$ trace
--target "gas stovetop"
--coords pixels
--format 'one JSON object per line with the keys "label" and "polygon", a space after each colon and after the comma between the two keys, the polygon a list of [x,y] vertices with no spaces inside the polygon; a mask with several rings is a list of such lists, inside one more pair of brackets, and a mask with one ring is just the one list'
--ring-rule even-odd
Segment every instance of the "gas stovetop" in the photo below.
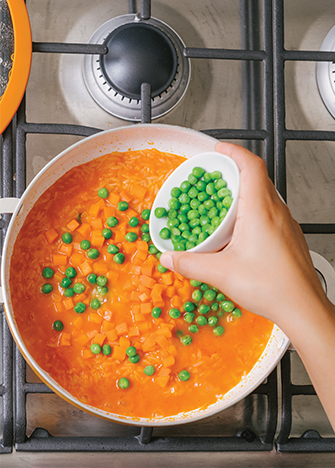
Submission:
{"label": "gas stovetop", "polygon": [[[93,3],[88,0],[26,0],[33,33],[33,62],[26,95],[15,118],[3,135],[1,142],[1,196],[21,196],[26,186],[43,166],[61,151],[79,139],[105,129],[134,124],[138,121],[180,125],[200,130],[212,136],[245,145],[265,159],[270,176],[304,230],[310,249],[322,255],[332,266],[335,252],[335,213],[333,207],[335,172],[335,125],[319,94],[316,78],[316,63],[326,59],[335,62],[335,52],[318,52],[324,38],[333,25],[335,6],[334,1],[298,1],[196,1],[144,2],[99,0]],[[335,441],[334,434],[299,358],[294,351],[288,351],[279,365],[259,388],[242,401],[223,412],[199,422],[164,428],[133,428],[98,419],[73,407],[51,392],[31,371],[14,345],[1,310],[2,383],[0,387],[0,412],[3,420],[0,429],[0,453],[4,453],[5,466],[19,466],[23,459],[34,466],[58,466],[71,459],[71,466],[89,466],[106,461],[106,455],[85,452],[116,452],[108,462],[130,466],[164,466],[192,461],[195,466],[218,466],[224,462],[233,466],[299,466],[301,460],[314,460],[310,466],[332,466],[335,460]],[[141,24],[162,23],[168,39],[163,38],[163,48],[173,46],[170,66],[162,80],[151,84],[157,92],[154,99],[150,99],[150,87],[121,89],[105,56],[113,38],[109,30],[99,30],[107,20],[118,26],[132,22],[136,16]],[[275,452],[286,453],[329,452],[312,457],[295,454],[294,459],[278,458]],[[4,215],[0,220],[2,242],[9,222],[9,215]],[[125,100],[127,110],[121,115],[116,111]],[[102,91],[90,88],[89,81],[96,88],[100,79]],[[114,101],[108,105],[109,96],[116,93]]]}

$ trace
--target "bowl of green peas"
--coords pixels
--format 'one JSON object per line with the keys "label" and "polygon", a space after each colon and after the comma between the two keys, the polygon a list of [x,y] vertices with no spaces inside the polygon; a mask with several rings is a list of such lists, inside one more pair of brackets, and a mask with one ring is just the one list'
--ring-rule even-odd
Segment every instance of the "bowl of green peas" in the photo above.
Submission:
{"label": "bowl of green peas", "polygon": [[237,165],[231,158],[223,154],[214,151],[199,154],[183,162],[166,180],[156,196],[152,208],[149,223],[151,239],[156,247],[162,252],[169,250],[199,252],[215,252],[221,250],[231,239],[236,219],[240,184],[240,173]]}

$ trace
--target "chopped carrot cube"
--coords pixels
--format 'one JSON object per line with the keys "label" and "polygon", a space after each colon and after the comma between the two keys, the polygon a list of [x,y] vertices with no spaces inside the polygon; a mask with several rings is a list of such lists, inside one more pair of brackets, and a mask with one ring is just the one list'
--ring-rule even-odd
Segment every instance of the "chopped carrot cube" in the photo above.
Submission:
{"label": "chopped carrot cube", "polygon": [[118,335],[123,335],[128,333],[128,326],[126,322],[123,322],[115,327],[116,331]]}
{"label": "chopped carrot cube", "polygon": [[101,324],[103,320],[104,319],[97,314],[98,313],[93,312],[89,314],[88,319],[89,321],[94,323]]}
{"label": "chopped carrot cube", "polygon": [[71,297],[63,301],[63,304],[66,310],[69,310],[73,308],[74,307],[74,303]]}
{"label": "chopped carrot cube", "polygon": [[175,288],[174,286],[170,286],[166,288],[165,293],[168,298],[172,298],[175,294]]}
{"label": "chopped carrot cube", "polygon": [[103,246],[105,239],[102,235],[98,235],[100,236],[92,236],[91,241],[91,246],[94,247],[98,247],[98,248]]}
{"label": "chopped carrot cube", "polygon": [[105,332],[107,338],[109,342],[113,342],[117,340],[117,333],[115,329],[108,331]]}
{"label": "chopped carrot cube", "polygon": [[156,343],[162,348],[168,348],[169,344],[169,342],[165,336],[163,335],[159,335],[155,337],[155,339]]}
{"label": "chopped carrot cube", "polygon": [[154,379],[154,382],[158,384],[161,388],[164,388],[167,384],[169,380],[169,376],[164,377],[158,376]]}
{"label": "chopped carrot cube", "polygon": [[83,276],[87,276],[88,274],[92,273],[93,269],[91,264],[90,264],[87,260],[78,266],[78,268]]}
{"label": "chopped carrot cube", "polygon": [[146,193],[146,188],[140,185],[133,185],[131,189],[131,193],[135,199],[143,200],[144,197]]}
{"label": "chopped carrot cube", "polygon": [[173,284],[173,276],[172,272],[168,272],[161,275],[162,281],[162,283],[168,286],[172,284]]}
{"label": "chopped carrot cube", "polygon": [[120,200],[120,196],[114,193],[110,193],[109,198],[108,196],[108,200],[112,205],[116,206]]}
{"label": "chopped carrot cube", "polygon": [[72,324],[76,327],[76,328],[81,329],[84,323],[84,321],[82,317],[80,316],[74,320]]}
{"label": "chopped carrot cube", "polygon": [[140,293],[137,291],[132,291],[131,295],[130,296],[130,300],[133,301],[140,301]]}
{"label": "chopped carrot cube", "polygon": [[133,265],[132,266],[130,270],[130,274],[131,273],[135,275],[139,275],[141,272],[141,267]]}
{"label": "chopped carrot cube", "polygon": [[75,300],[76,298],[76,303],[81,302],[89,303],[88,302],[89,299],[88,299],[85,293],[80,293],[82,294],[76,295]]}
{"label": "chopped carrot cube", "polygon": [[112,317],[112,311],[104,307],[103,306],[100,310],[100,311],[102,314],[105,321],[110,321]]}
{"label": "chopped carrot cube", "polygon": [[160,377],[165,377],[170,375],[171,373],[171,369],[167,368],[161,368],[158,375]]}
{"label": "chopped carrot cube", "polygon": [[52,261],[54,266],[65,265],[67,264],[68,260],[67,256],[66,256],[62,254],[53,254],[52,257]]}
{"label": "chopped carrot cube", "polygon": [[119,345],[124,348],[128,348],[130,346],[130,342],[129,339],[125,338],[126,337],[121,336],[119,340]]}
{"label": "chopped carrot cube", "polygon": [[103,332],[107,332],[113,330],[114,330],[114,324],[110,323],[109,321],[103,320],[102,326],[102,330]]}
{"label": "chopped carrot cube", "polygon": [[74,219],[69,223],[67,224],[67,228],[71,231],[73,231],[77,229],[80,225],[80,223],[75,219]]}
{"label": "chopped carrot cube", "polygon": [[[93,341],[93,343],[99,344],[101,347],[106,338],[106,335],[103,333],[97,333],[94,338]],[[166,367],[168,367],[167,365]]]}
{"label": "chopped carrot cube", "polygon": [[170,345],[168,349],[167,350],[172,356],[176,357],[178,353],[177,354],[177,350],[175,346],[174,345]]}
{"label": "chopped carrot cube", "polygon": [[99,203],[95,203],[90,206],[89,211],[88,211],[91,216],[95,218],[97,217],[101,208],[100,204]]}
{"label": "chopped carrot cube", "polygon": [[148,332],[149,328],[149,324],[146,320],[145,322],[141,322],[137,324],[137,326],[139,330],[141,333],[145,333]]}
{"label": "chopped carrot cube", "polygon": [[90,231],[91,233],[91,228],[89,224],[87,223],[83,223],[77,228],[77,232],[79,232],[84,238],[89,237]]}
{"label": "chopped carrot cube", "polygon": [[176,295],[172,297],[171,302],[171,306],[177,308],[181,308],[183,304],[183,302],[179,296]]}
{"label": "chopped carrot cube", "polygon": [[134,317],[135,322],[141,322],[146,321],[146,319],[144,315],[140,313],[136,313],[135,312]]}
{"label": "chopped carrot cube", "polygon": [[154,303],[155,302],[162,301],[162,297],[161,295],[164,289],[164,286],[160,284],[156,283],[153,288],[151,292],[151,297]]}
{"label": "chopped carrot cube", "polygon": [[109,206],[105,206],[104,209],[104,217],[106,220],[110,217],[114,216],[115,214],[115,210],[114,208]]}
{"label": "chopped carrot cube", "polygon": [[150,314],[152,309],[152,304],[150,303],[145,303],[140,305],[141,314]]}
{"label": "chopped carrot cube", "polygon": [[60,282],[63,278],[63,274],[61,272],[57,271],[56,271],[53,278],[58,282]]}
{"label": "chopped carrot cube", "polygon": [[71,335],[72,334],[63,332],[61,335],[59,342],[59,345],[62,346],[70,346],[71,344]]}
{"label": "chopped carrot cube", "polygon": [[119,277],[119,273],[118,273],[114,271],[110,270],[106,275],[109,280],[111,280],[112,283],[117,281]]}
{"label": "chopped carrot cube", "polygon": [[183,285],[183,282],[181,280],[177,279],[174,281],[174,285],[176,289],[180,289]]}
{"label": "chopped carrot cube", "polygon": [[124,250],[127,254],[131,254],[135,253],[136,249],[136,245],[133,243],[126,242],[123,246]]}
{"label": "chopped carrot cube", "polygon": [[84,255],[79,253],[75,253],[71,256],[70,261],[70,262],[72,265],[77,267],[83,263],[85,259]]}
{"label": "chopped carrot cube", "polygon": [[89,340],[93,338],[94,338],[94,337],[98,332],[97,330],[93,330],[89,332],[85,335],[87,336]]}
{"label": "chopped carrot cube", "polygon": [[153,338],[149,337],[147,337],[144,342],[142,346],[142,350],[145,352],[146,352],[154,348],[156,344],[155,340]]}
{"label": "chopped carrot cube", "polygon": [[82,350],[81,354],[84,359],[87,359],[92,357],[95,355],[89,350]]}
{"label": "chopped carrot cube", "polygon": [[[153,268],[153,264],[148,263],[141,265],[141,273],[146,276],[151,277]],[[150,258],[149,256],[148,258]]]}
{"label": "chopped carrot cube", "polygon": [[152,289],[156,283],[156,281],[148,276],[144,275],[143,274],[140,278],[140,280],[141,284],[150,289]]}
{"label": "chopped carrot cube", "polygon": [[100,218],[95,218],[97,219],[92,219],[91,223],[90,223],[92,228],[95,230],[102,230],[103,226],[102,219]]}
{"label": "chopped carrot cube", "polygon": [[45,232],[45,237],[47,241],[49,244],[53,243],[58,236],[58,234],[57,232],[53,227]]}
{"label": "chopped carrot cube", "polygon": [[64,310],[62,302],[56,302],[55,301],[54,306],[57,312],[62,312]]}
{"label": "chopped carrot cube", "polygon": [[73,248],[71,245],[64,244],[63,243],[59,249],[59,252],[68,256],[70,256],[72,252]]}
{"label": "chopped carrot cube", "polygon": [[140,334],[138,327],[134,326],[135,327],[129,327],[129,337],[139,336]]}
{"label": "chopped carrot cube", "polygon": [[103,262],[95,262],[93,265],[93,271],[98,275],[106,275],[108,271],[108,269],[107,265]]}
{"label": "chopped carrot cube", "polygon": [[172,335],[171,331],[168,327],[164,326],[161,326],[156,332],[157,335],[162,335],[168,338],[172,337]]}
{"label": "chopped carrot cube", "polygon": [[116,231],[114,237],[114,241],[115,243],[119,243],[124,241],[124,234],[122,232],[118,231]]}
{"label": "chopped carrot cube", "polygon": [[84,335],[80,335],[77,339],[76,337],[75,342],[81,346],[83,346],[89,342],[90,341],[90,337],[89,339],[86,334],[82,334]]}
{"label": "chopped carrot cube", "polygon": [[128,194],[126,192],[122,191],[120,194],[120,197],[122,201],[125,201],[129,203],[131,201],[132,197]]}
{"label": "chopped carrot cube", "polygon": [[112,359],[114,359],[119,361],[123,361],[125,359],[126,355],[125,349],[119,346],[114,346],[113,349],[112,355]]}
{"label": "chopped carrot cube", "polygon": [[151,298],[150,297],[147,293],[143,292],[145,293],[140,294],[140,296],[139,297],[142,302],[146,301]]}
{"label": "chopped carrot cube", "polygon": [[175,362],[175,358],[171,355],[167,356],[169,357],[164,358],[162,362],[163,366],[167,368],[167,367],[171,367]]}
{"label": "chopped carrot cube", "polygon": [[146,253],[148,252],[148,246],[147,242],[138,240],[136,243],[137,245],[137,249],[140,251],[142,251]]}

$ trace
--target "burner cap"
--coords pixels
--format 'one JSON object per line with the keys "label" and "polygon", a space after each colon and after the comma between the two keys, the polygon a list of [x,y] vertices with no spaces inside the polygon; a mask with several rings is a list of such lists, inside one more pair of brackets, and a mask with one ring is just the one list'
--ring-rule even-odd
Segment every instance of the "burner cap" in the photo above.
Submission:
{"label": "burner cap", "polygon": [[115,91],[131,99],[141,99],[141,84],[144,82],[150,83],[152,90],[152,97],[158,96],[170,86],[176,75],[178,62],[176,51],[170,39],[158,28],[146,23],[130,23],[122,26],[111,32],[103,43],[108,46],[108,54],[100,56],[100,64],[102,72],[105,78]]}

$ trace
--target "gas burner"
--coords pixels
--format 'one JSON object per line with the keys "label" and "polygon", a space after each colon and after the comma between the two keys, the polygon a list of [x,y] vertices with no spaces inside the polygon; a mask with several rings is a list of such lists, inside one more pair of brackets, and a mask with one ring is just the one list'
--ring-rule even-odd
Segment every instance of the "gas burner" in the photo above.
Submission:
{"label": "gas burner", "polygon": [[[335,61],[331,62],[317,62],[316,69],[317,84],[318,86],[319,92],[324,103],[330,114],[335,118]],[[335,26],[333,26],[328,33],[323,41],[321,46],[320,51],[335,51]]]}
{"label": "gas burner", "polygon": [[83,73],[86,86],[93,99],[107,112],[119,118],[130,121],[141,121],[141,84],[145,82],[151,84],[152,110],[152,119],[160,117],[175,107],[185,94],[190,80],[190,61],[183,54],[184,45],[181,39],[168,25],[157,19],[141,20],[138,16],[131,14],[117,17],[110,20],[97,29],[90,39],[89,44],[106,44],[109,52],[105,55],[85,55],[83,65]]}

